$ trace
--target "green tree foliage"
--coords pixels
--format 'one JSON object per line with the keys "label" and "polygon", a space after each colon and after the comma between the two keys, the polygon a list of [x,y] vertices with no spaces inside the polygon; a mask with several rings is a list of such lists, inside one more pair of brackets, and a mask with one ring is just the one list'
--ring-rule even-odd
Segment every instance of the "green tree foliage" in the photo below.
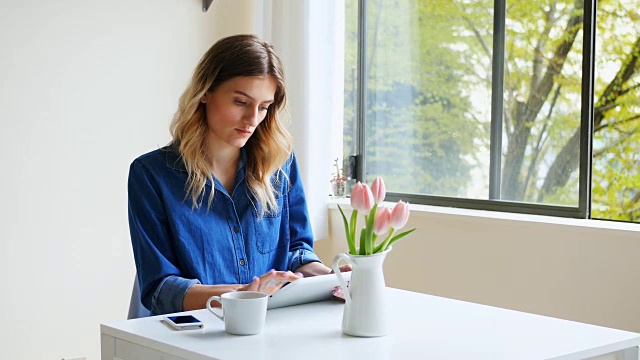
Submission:
{"label": "green tree foliage", "polygon": [[[449,1],[421,2],[403,0],[393,1],[378,1],[368,2],[367,86],[368,90],[366,136],[367,180],[379,174],[385,177],[389,189],[397,191],[456,196],[464,196],[467,185],[471,180],[470,172],[476,152],[473,140],[481,136],[481,128],[470,115],[471,105],[468,94],[461,94],[461,83],[472,85],[463,69],[468,65],[464,53],[473,54],[469,49],[451,49],[453,45],[473,42],[458,34],[464,23],[459,17],[450,17],[456,6]],[[347,70],[346,99],[352,99],[355,81]],[[347,46],[347,59],[355,59],[355,48]],[[348,38],[355,36],[357,29],[347,25]],[[347,18],[355,14],[355,7],[348,7]]]}
{"label": "green tree foliage", "polygon": [[596,92],[594,118],[593,202],[593,217],[640,222],[640,53],[640,1],[624,1],[601,0],[599,4],[596,68]]}
{"label": "green tree foliage", "polygon": [[[467,190],[473,182],[486,181],[472,176],[477,169],[487,173],[489,136],[489,110],[492,82],[493,0],[376,0],[368,2],[367,86],[368,90],[366,139],[368,176],[380,175],[387,176],[390,189],[398,191],[451,196],[469,196]],[[508,200],[576,206],[578,202],[578,179],[581,106],[584,1],[580,0],[507,1],[506,21],[502,174],[502,199]],[[598,4],[595,58],[596,74],[594,87],[593,211],[593,217],[640,221],[640,35],[640,0],[600,0]],[[347,69],[346,98],[355,100],[355,72]],[[347,113],[348,134],[353,134],[355,114],[353,105]],[[356,1],[347,1],[347,19],[356,17]],[[347,57],[353,69],[356,62],[355,46],[347,46]],[[357,38],[354,22],[347,26],[347,39]]]}

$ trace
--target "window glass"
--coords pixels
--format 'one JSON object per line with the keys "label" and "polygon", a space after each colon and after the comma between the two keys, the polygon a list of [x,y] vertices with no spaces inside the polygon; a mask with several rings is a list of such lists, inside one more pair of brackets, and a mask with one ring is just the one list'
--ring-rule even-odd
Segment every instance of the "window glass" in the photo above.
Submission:
{"label": "window glass", "polygon": [[636,0],[614,1],[610,0],[600,0],[598,2],[596,40],[594,111],[593,172],[592,199],[592,217],[597,218],[640,222],[640,59],[640,1]]}
{"label": "window glass", "polygon": [[[597,218],[640,222],[640,58],[640,0],[597,0],[595,48],[585,53],[594,63],[593,94],[583,94],[583,88],[588,88],[591,74],[583,74],[585,67],[583,42],[585,8],[594,2],[579,0],[539,0],[502,2],[491,0],[419,0],[365,1],[366,43],[363,69],[358,71],[358,0],[346,0],[345,118],[344,141],[345,156],[360,153],[365,182],[371,183],[375,176],[384,176],[388,192],[409,197],[414,202],[443,204],[455,200],[455,206],[567,216],[591,216]],[[580,157],[587,152],[584,128],[580,125],[593,110],[593,138],[592,169]],[[364,128],[358,129],[358,72],[364,74]],[[494,19],[494,14],[500,16],[502,5],[505,9],[504,19]],[[363,149],[358,146],[358,133],[363,134]],[[593,96],[593,109],[583,109]],[[491,136],[491,128],[500,129],[499,136]],[[588,211],[587,195],[591,195],[591,215]],[[492,48],[504,40],[504,48]],[[496,20],[499,33],[493,34]]]}
{"label": "window glass", "polygon": [[580,122],[581,116],[583,2],[573,0],[567,1],[532,0],[507,2],[506,19],[503,131],[503,146],[501,199],[534,203],[577,206],[579,197]]}
{"label": "window glass", "polygon": [[367,87],[364,165],[366,182],[370,183],[375,176],[384,176],[388,192],[480,198],[487,198],[488,150],[490,111],[492,0],[470,1],[396,1],[367,1],[366,83]]}

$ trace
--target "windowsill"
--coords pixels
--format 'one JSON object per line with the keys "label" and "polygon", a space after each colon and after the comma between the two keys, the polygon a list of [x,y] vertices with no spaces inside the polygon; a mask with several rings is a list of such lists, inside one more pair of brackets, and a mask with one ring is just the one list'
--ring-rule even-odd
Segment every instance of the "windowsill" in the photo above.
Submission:
{"label": "windowsill", "polygon": [[[466,217],[482,219],[492,219],[509,221],[548,224],[576,227],[583,227],[612,230],[640,232],[640,224],[634,223],[589,219],[564,218],[560,217],[502,212],[445,207],[414,204],[410,204],[410,210],[414,213],[421,213],[428,216],[457,217]],[[338,199],[330,197],[328,203],[328,209],[337,209],[338,204],[344,209],[352,210],[349,198],[342,198]],[[383,202],[384,206],[392,207],[394,202]]]}

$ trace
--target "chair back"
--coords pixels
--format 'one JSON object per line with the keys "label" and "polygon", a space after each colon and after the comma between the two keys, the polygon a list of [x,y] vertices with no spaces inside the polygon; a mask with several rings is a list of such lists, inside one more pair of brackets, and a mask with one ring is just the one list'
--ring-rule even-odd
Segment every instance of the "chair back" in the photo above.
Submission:
{"label": "chair back", "polygon": [[146,317],[150,316],[150,312],[141,302],[140,289],[137,274],[136,274],[133,286],[128,314],[128,319],[132,319]]}

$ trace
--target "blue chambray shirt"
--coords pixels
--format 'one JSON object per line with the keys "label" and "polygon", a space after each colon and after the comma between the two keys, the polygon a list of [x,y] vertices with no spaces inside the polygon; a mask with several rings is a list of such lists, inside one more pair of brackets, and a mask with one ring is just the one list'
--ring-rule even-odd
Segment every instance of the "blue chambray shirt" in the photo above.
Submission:
{"label": "blue chambray shirt", "polygon": [[272,269],[293,271],[309,262],[320,261],[313,250],[313,239],[304,192],[295,156],[293,153],[282,167],[282,174],[277,172],[271,179],[277,192],[278,209],[259,218],[259,204],[250,193],[245,180],[246,153],[242,150],[232,196],[215,177],[214,198],[211,208],[207,209],[207,201],[212,188],[211,183],[207,181],[202,206],[192,209],[192,199],[186,197],[187,172],[176,147],[171,145],[140,156],[131,164],[128,181],[128,208],[130,233],[143,305],[154,314],[183,311],[183,300],[188,288],[194,284],[244,284]]}

